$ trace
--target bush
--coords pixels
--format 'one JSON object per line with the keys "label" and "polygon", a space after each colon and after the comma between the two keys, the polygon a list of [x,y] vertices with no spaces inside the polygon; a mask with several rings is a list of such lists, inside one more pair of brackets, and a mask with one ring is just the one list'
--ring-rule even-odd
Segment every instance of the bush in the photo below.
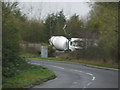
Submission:
{"label": "bush", "polygon": [[54,50],[52,46],[48,46],[48,56],[50,57],[54,57],[55,55],[55,48]]}
{"label": "bush", "polygon": [[16,53],[13,51],[12,50],[3,48],[3,59],[2,64],[3,68],[2,66],[3,71],[2,69],[2,75],[5,77],[11,77],[18,73],[19,71],[23,69],[23,67],[26,67],[27,63],[24,59],[19,57],[18,54],[19,53]]}
{"label": "bush", "polygon": [[40,51],[33,47],[25,47],[27,48],[22,48],[21,52],[22,56],[23,54],[26,55],[26,54],[35,55],[37,56],[40,55]]}
{"label": "bush", "polygon": [[108,56],[110,55],[106,53],[103,48],[99,47],[91,46],[91,47],[86,48],[88,49],[82,49],[70,52],[66,52],[63,54],[59,56],[66,59],[81,59],[94,60],[105,60],[109,58]]}
{"label": "bush", "polygon": [[41,43],[41,46],[48,46],[48,44],[46,43]]}
{"label": "bush", "polygon": [[[21,25],[20,18],[21,17],[23,16],[18,15],[18,13],[15,13],[18,11],[19,12],[19,8],[18,10],[17,7],[16,7],[18,3],[3,2],[2,5],[2,12],[3,10],[2,17],[3,17],[2,22],[2,35],[3,33],[2,38],[2,70],[3,68],[2,73],[3,77],[11,77],[18,73],[21,69],[22,70],[24,64],[24,68],[26,65],[26,61],[19,57],[20,48],[19,44],[20,38],[20,29]],[[17,18],[14,16],[16,15],[20,16]]]}

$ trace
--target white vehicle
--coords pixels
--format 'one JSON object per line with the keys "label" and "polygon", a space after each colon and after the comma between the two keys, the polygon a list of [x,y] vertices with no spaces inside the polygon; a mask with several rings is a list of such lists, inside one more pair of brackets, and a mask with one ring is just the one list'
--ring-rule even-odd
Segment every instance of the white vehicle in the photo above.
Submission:
{"label": "white vehicle", "polygon": [[78,38],[71,38],[69,41],[67,38],[63,36],[53,36],[49,39],[50,45],[51,45],[56,49],[61,51],[65,51],[69,50],[73,51],[78,49],[82,49],[81,45],[83,40],[84,39]]}
{"label": "white vehicle", "polygon": [[83,39],[81,38],[71,38],[69,42],[69,49],[72,51],[80,49],[84,48],[82,47],[83,45]]}

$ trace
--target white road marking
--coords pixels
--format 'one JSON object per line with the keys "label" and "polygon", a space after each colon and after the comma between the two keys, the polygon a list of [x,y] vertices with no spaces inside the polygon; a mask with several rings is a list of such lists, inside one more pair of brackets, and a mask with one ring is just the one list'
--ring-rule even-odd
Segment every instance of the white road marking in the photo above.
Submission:
{"label": "white road marking", "polygon": [[93,82],[90,82],[86,85],[88,86]]}
{"label": "white road marking", "polygon": [[71,69],[71,71],[81,72],[91,76],[92,77],[92,81],[88,83],[87,85],[82,88],[86,88],[91,84],[92,84],[93,79],[94,80],[95,80],[95,76],[94,78],[93,74],[89,73],[86,73],[82,71]]}
{"label": "white road marking", "polygon": [[74,82],[74,84],[77,84],[79,82]]}
{"label": "white road marking", "polygon": [[82,71],[71,69],[78,72],[84,72]]}
{"label": "white road marking", "polygon": [[60,69],[64,69],[64,68],[57,66],[51,65],[49,66],[55,67]]}
{"label": "white road marking", "polygon": [[82,88],[87,88],[91,83],[92,85],[92,82],[90,82],[85,86]]}
{"label": "white road marking", "polygon": [[95,77],[93,77],[92,80],[95,80]]}
{"label": "white road marking", "polygon": [[89,73],[85,73],[87,74],[91,76],[92,76],[92,81],[95,80],[95,76],[94,78],[93,74]]}
{"label": "white road marking", "polygon": [[83,87],[86,88],[91,84],[93,83],[91,82],[95,80],[95,76],[94,78],[93,74],[89,73],[85,73],[87,74],[91,76],[92,76],[92,81],[90,82],[85,86]]}
{"label": "white road marking", "polygon": [[90,73],[89,73],[85,73],[92,76],[94,75]]}
{"label": "white road marking", "polygon": [[37,63],[32,63],[30,64],[40,65],[42,65]]}

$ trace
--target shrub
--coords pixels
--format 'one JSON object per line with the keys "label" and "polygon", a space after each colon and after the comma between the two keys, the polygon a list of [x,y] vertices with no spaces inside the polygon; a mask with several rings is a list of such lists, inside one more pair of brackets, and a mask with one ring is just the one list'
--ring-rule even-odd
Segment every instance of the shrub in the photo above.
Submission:
{"label": "shrub", "polygon": [[24,55],[28,54],[32,55],[30,54],[35,55],[37,56],[40,55],[40,50],[38,50],[34,47],[25,47],[27,48],[22,48],[21,53],[22,54],[26,54]]}
{"label": "shrub", "polygon": [[52,46],[48,46],[48,56],[50,57],[54,57],[55,55],[55,48],[54,50]]}

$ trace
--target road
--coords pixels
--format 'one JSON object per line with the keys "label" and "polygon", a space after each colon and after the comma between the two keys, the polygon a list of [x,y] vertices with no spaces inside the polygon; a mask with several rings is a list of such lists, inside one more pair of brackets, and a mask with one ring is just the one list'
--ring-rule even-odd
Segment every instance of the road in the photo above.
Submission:
{"label": "road", "polygon": [[85,66],[80,64],[74,63],[69,63],[53,61],[43,60],[30,59],[29,62],[29,63],[37,65],[41,65],[50,69],[54,71],[57,77],[54,79],[44,83],[45,84],[38,85],[32,88],[118,88],[118,71],[114,70],[109,70],[101,69],[90,67]]}

